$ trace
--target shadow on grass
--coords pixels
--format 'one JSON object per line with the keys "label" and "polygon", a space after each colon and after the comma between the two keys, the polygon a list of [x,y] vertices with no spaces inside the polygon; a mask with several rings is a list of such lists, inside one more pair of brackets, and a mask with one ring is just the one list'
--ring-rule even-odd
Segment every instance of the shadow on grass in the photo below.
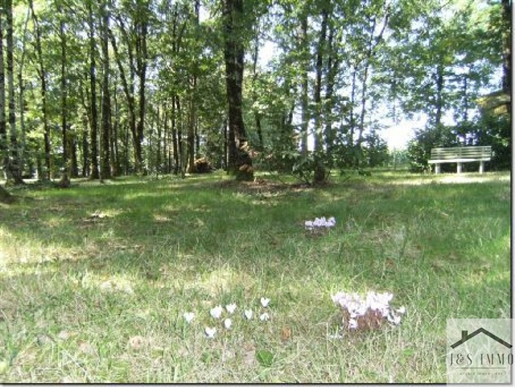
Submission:
{"label": "shadow on grass", "polygon": [[[226,256],[228,265],[234,255],[251,263],[273,254],[272,263],[291,265],[291,257],[305,249],[312,251],[320,241],[304,236],[303,221],[318,216],[336,216],[338,223],[334,246],[347,246],[353,253],[345,256],[342,265],[350,263],[364,252],[370,254],[371,266],[382,253],[378,249],[382,239],[389,240],[395,237],[390,231],[398,225],[409,225],[417,230],[425,221],[429,226],[414,233],[410,238],[419,240],[410,242],[430,257],[445,253],[451,247],[464,247],[471,242],[465,238],[450,245],[448,239],[462,219],[471,219],[465,230],[475,227],[477,222],[501,219],[509,198],[503,190],[510,190],[505,181],[497,181],[481,184],[429,184],[422,186],[398,183],[397,179],[391,184],[361,179],[334,184],[324,189],[307,189],[297,186],[286,186],[274,183],[257,183],[234,184],[231,180],[213,181],[216,176],[203,176],[182,180],[144,180],[122,179],[106,184],[80,183],[67,190],[29,191],[33,199],[1,209],[0,243],[4,249],[2,258],[8,262],[71,261],[74,266],[77,260],[85,260],[82,269],[99,270],[100,265],[108,271],[118,272],[128,270],[145,278],[159,278],[159,264],[168,263],[179,255],[187,258],[194,265]],[[358,264],[351,276],[362,275]],[[340,257],[337,247],[328,256]],[[379,240],[370,242],[370,235]],[[386,228],[385,234],[375,232]]]}

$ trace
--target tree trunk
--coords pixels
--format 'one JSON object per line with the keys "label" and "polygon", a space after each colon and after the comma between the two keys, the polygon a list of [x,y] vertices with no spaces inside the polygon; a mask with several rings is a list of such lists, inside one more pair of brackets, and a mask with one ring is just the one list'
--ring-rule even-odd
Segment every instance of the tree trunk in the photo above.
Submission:
{"label": "tree trunk", "polygon": [[111,176],[114,177],[118,176],[120,172],[119,146],[118,138],[119,134],[120,118],[120,114],[117,96],[116,90],[117,84],[115,76],[114,86],[113,101],[114,106],[113,106],[115,121],[110,123],[111,132],[110,139],[110,150],[111,172]]}
{"label": "tree trunk", "polygon": [[138,120],[136,128],[137,137],[135,145],[136,167],[136,172],[143,172],[143,159],[142,144],[144,137],[144,133],[146,106],[146,78],[148,54],[147,47],[148,19],[148,15],[149,11],[147,2],[145,8],[139,9],[138,21],[134,27],[136,32],[136,66],[138,78]]}
{"label": "tree trunk", "polygon": [[186,168],[185,161],[186,161],[183,136],[183,126],[184,128],[183,116],[181,108],[181,101],[179,96],[176,96],[176,107],[177,119],[176,123],[177,127],[177,134],[178,160],[177,169],[180,174],[181,178],[185,177]]}
{"label": "tree trunk", "polygon": [[[196,100],[197,78],[196,74],[197,72],[198,64],[196,59],[194,59],[192,65],[192,71],[190,97],[190,107],[188,129],[187,142],[188,164],[188,172],[192,173],[196,172],[195,161],[195,138],[196,116]],[[198,32],[199,22],[199,14],[200,4],[199,0],[194,0],[194,8],[195,18],[194,22],[195,28]]]}
{"label": "tree trunk", "polygon": [[235,175],[237,180],[253,180],[253,175],[252,160],[249,154],[249,146],[247,141],[242,112],[242,88],[244,64],[244,44],[242,35],[243,29],[242,23],[243,13],[243,0],[224,0],[224,16],[225,20],[224,49],[224,53],[226,72],[226,82],[228,102],[229,134],[229,172]]}
{"label": "tree trunk", "polygon": [[174,94],[172,97],[171,107],[172,109],[171,116],[172,114],[171,120],[172,142],[174,165],[173,173],[178,176],[179,170],[179,144],[177,132],[177,119],[176,114],[177,110],[176,103],[177,98]]}
{"label": "tree trunk", "polygon": [[[27,11],[22,34],[21,53],[21,57],[19,61],[18,72],[18,89],[19,91],[18,100],[20,131],[21,142],[19,151],[20,173],[23,177],[23,171],[25,167],[26,143],[25,111],[24,94],[25,89],[23,77],[23,73],[26,54],[26,44],[28,24],[30,17],[30,7]],[[32,173],[32,169],[29,164],[30,175]]]}
{"label": "tree trunk", "polygon": [[98,121],[96,87],[96,74],[95,51],[95,33],[93,12],[91,0],[88,2],[89,10],[89,29],[90,37],[89,35],[90,49],[90,90],[91,94],[90,107],[91,111],[90,130],[91,128],[90,137],[91,153],[90,157],[91,161],[91,170],[90,179],[100,179],[98,157]]}
{"label": "tree trunk", "polygon": [[24,183],[21,177],[21,167],[20,162],[16,126],[16,119],[15,112],[16,106],[15,102],[14,73],[14,57],[13,53],[14,49],[13,34],[12,0],[6,0],[7,14],[7,65],[9,112],[9,125],[10,129],[9,133],[10,141],[10,149],[9,172],[15,184],[22,184]]}
{"label": "tree trunk", "polygon": [[46,169],[43,174],[38,174],[39,179],[50,179],[53,173],[52,169],[51,158],[50,127],[48,121],[47,94],[47,87],[46,70],[44,66],[41,42],[41,32],[38,19],[33,7],[33,0],[29,0],[29,5],[31,10],[35,31],[36,42],[36,51],[38,56],[39,64],[38,72],[41,82],[41,101],[43,121],[44,137],[44,151],[45,167]]}
{"label": "tree trunk", "polygon": [[64,20],[60,20],[60,30],[61,56],[61,119],[62,135],[63,157],[63,174],[61,178],[63,183],[68,180],[70,173],[71,165],[69,165],[69,143],[67,129],[67,119],[68,115],[67,98],[67,84],[66,61],[67,60],[66,53],[66,37]]}
{"label": "tree trunk", "polygon": [[102,62],[102,93],[101,130],[100,172],[101,179],[111,179],[110,151],[111,119],[110,89],[109,86],[109,63],[108,40],[109,16],[105,1],[102,1],[101,7],[101,40]]}
{"label": "tree trunk", "polygon": [[324,111],[325,127],[324,134],[326,146],[326,150],[328,154],[332,154],[335,143],[335,132],[332,126],[332,117],[334,105],[334,88],[335,80],[339,66],[339,62],[336,51],[334,48],[334,39],[335,27],[331,25],[329,31],[327,61],[325,93],[324,98]]}
{"label": "tree trunk", "polygon": [[511,114],[512,108],[511,104],[512,94],[512,54],[511,47],[512,28],[511,21],[512,17],[511,14],[512,8],[511,1],[507,0],[502,0],[502,4],[503,8],[502,12],[503,24],[502,32],[503,40],[503,79],[502,84],[504,93],[510,96],[506,103],[507,112],[511,121]]}
{"label": "tree trunk", "polygon": [[[129,121],[129,128],[132,135],[134,156],[136,167],[137,172],[142,164],[141,143],[138,147],[138,136],[136,128],[136,111],[134,93],[134,84],[133,80],[134,72],[133,68],[132,49],[130,46],[128,47],[129,61],[131,70],[130,71],[130,79],[128,80],[125,70],[121,61],[121,58],[116,40],[112,32],[108,27],[108,32],[113,49],[114,55],[119,71],[123,89],[127,100]],[[128,157],[125,157],[125,174],[128,174]],[[128,153],[128,142],[126,142],[125,152]],[[122,31],[124,33],[124,24],[121,21]]]}
{"label": "tree trunk", "polygon": [[3,37],[4,33],[3,20],[3,16],[0,12],[0,167],[2,170],[4,178],[7,178],[8,158],[8,149],[7,134],[6,115],[5,117],[6,109],[5,80],[4,54]]}
{"label": "tree trunk", "polygon": [[328,13],[326,9],[322,9],[322,15],[321,28],[317,51],[314,97],[315,110],[314,127],[315,132],[314,139],[314,170],[313,183],[318,185],[326,181],[326,169],[322,159],[322,155],[324,151],[323,147],[322,128],[322,112],[321,99],[322,79],[323,59],[326,49],[326,38],[328,19]]}
{"label": "tree trunk", "polygon": [[308,87],[309,87],[308,69],[309,65],[309,45],[307,33],[308,30],[307,15],[303,14],[301,21],[301,47],[302,53],[301,94],[301,109],[302,113],[301,132],[301,151],[304,156],[307,156],[308,152],[308,130],[310,118],[309,109]]}
{"label": "tree trunk", "polygon": [[436,110],[435,115],[435,119],[434,123],[435,127],[440,127],[443,113],[443,99],[444,77],[444,68],[443,64],[438,64],[436,72],[436,104],[435,108]]}
{"label": "tree trunk", "polygon": [[378,36],[375,36],[376,25],[378,19],[374,16],[371,22],[371,26],[368,31],[369,35],[368,47],[366,53],[364,67],[364,71],[362,83],[363,83],[361,97],[361,109],[359,125],[359,130],[357,142],[357,148],[359,156],[359,160],[361,160],[363,151],[361,146],[364,139],[365,120],[367,96],[369,71],[370,67],[370,60],[373,55],[377,45],[378,45],[381,40],[388,23],[389,15],[387,10],[384,20],[382,28]]}

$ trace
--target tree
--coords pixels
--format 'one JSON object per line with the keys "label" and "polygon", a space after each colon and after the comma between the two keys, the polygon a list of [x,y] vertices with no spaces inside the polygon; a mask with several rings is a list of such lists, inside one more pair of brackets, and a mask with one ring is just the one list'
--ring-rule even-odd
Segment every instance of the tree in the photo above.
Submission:
{"label": "tree", "polygon": [[102,89],[101,104],[102,108],[101,113],[101,141],[100,164],[100,175],[102,179],[107,179],[111,178],[111,165],[110,160],[111,140],[111,114],[110,79],[110,71],[109,52],[108,48],[109,42],[108,34],[109,28],[109,10],[108,12],[106,1],[103,0],[101,6],[101,40],[102,62]]}
{"label": "tree", "polygon": [[24,183],[21,176],[21,166],[16,126],[16,117],[15,110],[16,106],[15,99],[14,74],[14,59],[13,20],[12,8],[13,8],[12,0],[6,0],[6,11],[7,15],[6,19],[7,23],[7,72],[8,84],[9,126],[10,152],[8,166],[8,174],[15,184],[22,184]]}
{"label": "tree", "polygon": [[9,163],[8,156],[8,150],[6,117],[5,114],[6,109],[5,86],[5,76],[3,35],[4,33],[3,22],[4,16],[4,12],[0,12],[0,166],[3,170],[4,178],[8,177],[7,176],[8,164]]}
{"label": "tree", "polygon": [[242,22],[244,17],[243,0],[224,0],[224,24],[225,28],[224,35],[224,51],[226,74],[226,81],[228,104],[228,120],[229,164],[228,168],[230,173],[234,174],[237,180],[253,180],[253,175],[252,159],[249,154],[249,147],[243,119],[242,104],[242,93],[244,62],[244,51],[243,30],[244,26]]}
{"label": "tree", "polygon": [[29,4],[31,11],[35,34],[35,43],[37,55],[38,65],[37,73],[40,80],[41,92],[41,108],[43,123],[44,150],[45,170],[38,174],[39,179],[50,179],[52,175],[51,151],[50,128],[48,120],[47,72],[44,63],[42,45],[42,33],[38,17],[35,12],[33,0],[29,0]]}
{"label": "tree", "polygon": [[[510,0],[502,0],[502,24],[503,54],[503,89],[504,93],[511,96],[512,86],[512,54],[511,50],[512,34],[511,22],[512,18],[512,5]],[[506,103],[506,108],[509,115],[511,118],[511,100]]]}

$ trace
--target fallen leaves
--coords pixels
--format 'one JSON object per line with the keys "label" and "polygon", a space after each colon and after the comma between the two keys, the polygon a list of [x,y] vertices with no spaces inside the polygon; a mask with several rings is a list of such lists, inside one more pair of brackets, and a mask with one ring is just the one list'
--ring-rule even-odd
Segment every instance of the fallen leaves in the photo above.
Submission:
{"label": "fallen leaves", "polygon": [[282,342],[287,341],[291,339],[291,329],[288,327],[283,327],[281,330],[281,336],[280,334],[281,340]]}

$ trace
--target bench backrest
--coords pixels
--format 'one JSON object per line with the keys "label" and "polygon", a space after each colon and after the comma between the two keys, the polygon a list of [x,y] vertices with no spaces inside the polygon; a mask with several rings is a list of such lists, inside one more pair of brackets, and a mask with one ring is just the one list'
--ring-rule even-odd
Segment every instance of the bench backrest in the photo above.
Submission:
{"label": "bench backrest", "polygon": [[467,147],[434,148],[431,151],[431,160],[447,160],[458,159],[484,161],[490,161],[492,152],[491,150],[491,146],[469,146]]}

